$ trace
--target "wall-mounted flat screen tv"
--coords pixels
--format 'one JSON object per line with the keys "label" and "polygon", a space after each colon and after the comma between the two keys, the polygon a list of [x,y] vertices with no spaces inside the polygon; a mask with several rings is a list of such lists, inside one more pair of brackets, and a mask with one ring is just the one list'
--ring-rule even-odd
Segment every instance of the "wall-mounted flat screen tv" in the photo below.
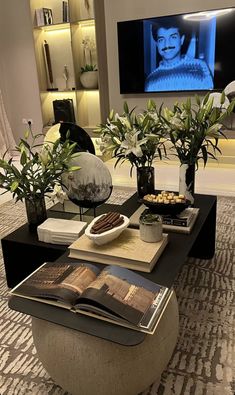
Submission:
{"label": "wall-mounted flat screen tv", "polygon": [[235,52],[235,8],[214,10],[169,16],[127,21],[117,23],[119,60],[120,86],[120,93],[124,94],[131,93],[160,92],[194,91],[223,90],[227,84],[235,79],[235,67],[233,59]]}

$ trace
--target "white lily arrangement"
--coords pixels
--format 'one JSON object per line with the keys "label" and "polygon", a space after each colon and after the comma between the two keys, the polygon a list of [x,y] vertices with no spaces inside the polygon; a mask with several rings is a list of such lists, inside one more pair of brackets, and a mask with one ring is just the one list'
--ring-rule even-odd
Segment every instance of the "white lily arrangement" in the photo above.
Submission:
{"label": "white lily arrangement", "polygon": [[48,195],[51,201],[55,204],[55,203],[59,203],[63,205],[65,200],[69,199],[68,198],[67,195],[63,190],[61,185],[59,184],[55,184],[52,192],[48,193]]}
{"label": "white lily arrangement", "polygon": [[129,110],[128,104],[124,102],[124,111],[122,115],[120,115],[112,110],[109,115],[106,124],[101,124],[96,131],[100,133],[101,142],[100,143],[100,149],[102,153],[117,158],[115,166],[120,162],[129,161],[131,165],[131,174],[134,167],[151,167],[154,159],[158,157],[160,159],[166,155],[165,142],[165,132],[162,128],[157,115],[155,103],[151,100],[148,100],[147,109],[141,113],[137,114],[134,113],[135,108]]}
{"label": "white lily arrangement", "polygon": [[230,115],[234,108],[235,100],[230,103],[223,92],[220,96],[220,101],[218,104],[218,98],[214,99],[213,94],[208,93],[205,97],[201,99],[195,95],[195,103],[188,99],[180,104],[176,103],[172,110],[166,108],[158,110],[158,117],[163,129],[171,142],[174,149],[181,163],[190,165],[195,164],[198,168],[198,160],[202,159],[205,166],[209,157],[216,160],[216,153],[222,153],[218,146],[219,137],[225,137],[222,131],[224,119]]}

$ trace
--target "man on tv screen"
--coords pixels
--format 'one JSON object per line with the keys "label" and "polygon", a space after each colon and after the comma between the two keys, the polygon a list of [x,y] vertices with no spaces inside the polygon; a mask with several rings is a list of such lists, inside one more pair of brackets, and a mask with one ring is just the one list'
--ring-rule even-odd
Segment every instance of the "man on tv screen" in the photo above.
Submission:
{"label": "man on tv screen", "polygon": [[182,47],[184,43],[185,36],[173,19],[162,24],[162,25],[154,23],[152,25],[152,36],[156,43],[158,55],[161,58],[156,68],[150,72],[145,81],[145,92],[187,90],[209,90],[213,88],[213,81],[212,74],[205,60],[195,58],[193,53],[188,52],[182,54]]}

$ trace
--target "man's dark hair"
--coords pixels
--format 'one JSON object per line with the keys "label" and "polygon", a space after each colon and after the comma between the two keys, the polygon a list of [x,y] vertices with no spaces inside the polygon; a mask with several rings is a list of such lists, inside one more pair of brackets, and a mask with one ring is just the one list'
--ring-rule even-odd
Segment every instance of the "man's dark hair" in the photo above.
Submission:
{"label": "man's dark hair", "polygon": [[179,32],[180,36],[181,36],[186,33],[185,32],[183,26],[183,19],[176,16],[174,17],[169,17],[163,18],[165,17],[158,19],[155,23],[155,20],[152,24],[152,35],[155,41],[157,41],[158,37],[158,30],[161,28],[168,29],[173,28],[177,28]]}
{"label": "man's dark hair", "polygon": [[181,54],[185,54],[189,45],[192,33],[192,27],[187,23],[185,21],[182,17],[183,16],[176,16],[178,15],[171,17],[167,17],[155,18],[152,22],[152,34],[153,38],[157,43],[158,35],[158,30],[161,28],[169,29],[172,28],[177,28],[179,32],[180,36],[185,35],[185,38],[183,44],[181,48]]}

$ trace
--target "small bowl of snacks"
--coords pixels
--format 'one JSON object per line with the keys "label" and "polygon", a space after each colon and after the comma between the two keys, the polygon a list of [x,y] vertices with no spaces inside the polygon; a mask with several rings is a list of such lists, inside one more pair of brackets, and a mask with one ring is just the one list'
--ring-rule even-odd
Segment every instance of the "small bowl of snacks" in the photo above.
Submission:
{"label": "small bowl of snacks", "polygon": [[105,244],[113,240],[119,236],[125,228],[127,228],[129,224],[129,218],[117,212],[109,212],[106,214],[104,214],[97,217],[89,224],[85,230],[86,236],[96,244],[101,245]]}
{"label": "small bowl of snacks", "polygon": [[190,202],[190,201],[186,200],[185,196],[180,194],[174,193],[176,192],[161,191],[160,193],[156,194],[151,194],[145,195],[141,201],[141,202],[149,208],[152,212],[163,215],[176,215],[183,211],[183,210],[189,206]]}

